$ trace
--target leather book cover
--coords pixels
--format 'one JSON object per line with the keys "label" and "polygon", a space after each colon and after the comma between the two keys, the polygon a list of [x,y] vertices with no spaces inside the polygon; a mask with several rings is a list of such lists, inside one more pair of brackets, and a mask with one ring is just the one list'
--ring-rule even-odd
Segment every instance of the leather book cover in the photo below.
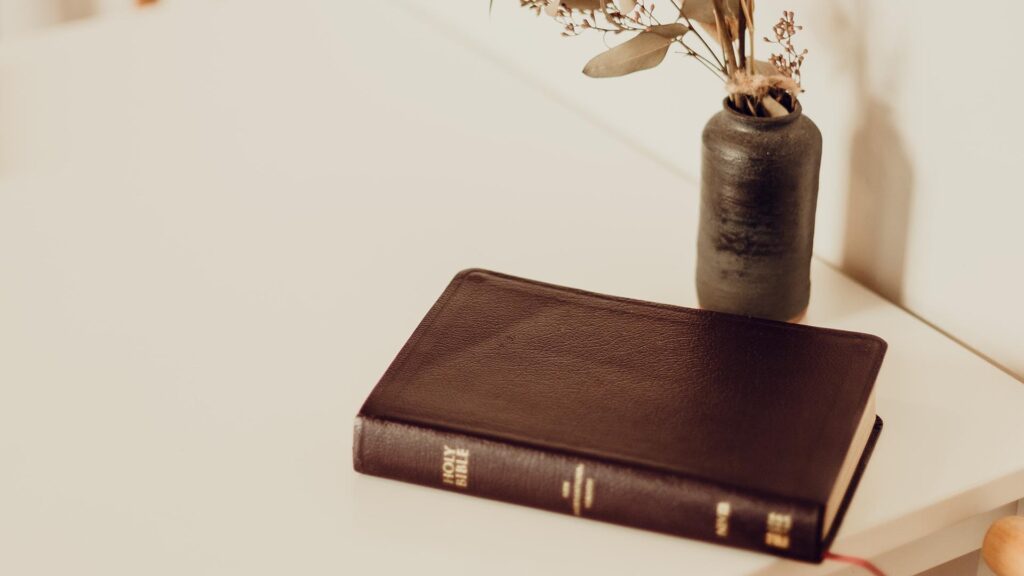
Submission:
{"label": "leather book cover", "polygon": [[459,273],[424,318],[367,399],[356,419],[353,450],[354,468],[363,473],[809,561],[820,562],[838,528],[882,426],[873,409],[873,387],[887,344],[876,336],[758,319],[601,295],[476,269]]}

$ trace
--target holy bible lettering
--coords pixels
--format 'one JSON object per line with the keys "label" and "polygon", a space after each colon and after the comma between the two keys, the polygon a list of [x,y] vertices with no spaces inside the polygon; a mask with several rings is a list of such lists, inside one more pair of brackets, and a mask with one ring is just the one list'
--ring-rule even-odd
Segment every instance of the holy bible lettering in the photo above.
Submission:
{"label": "holy bible lettering", "polygon": [[443,447],[442,478],[443,483],[465,489],[468,487],[469,475],[469,461],[470,453],[468,449],[462,448],[452,448],[446,445]]}

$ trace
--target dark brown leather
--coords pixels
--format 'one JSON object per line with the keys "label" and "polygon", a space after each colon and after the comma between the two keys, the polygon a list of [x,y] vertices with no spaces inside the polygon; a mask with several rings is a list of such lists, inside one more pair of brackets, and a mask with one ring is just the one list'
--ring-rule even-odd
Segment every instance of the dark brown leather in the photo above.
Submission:
{"label": "dark brown leather", "polygon": [[[887,345],[877,337],[598,295],[480,270],[468,270],[457,275],[391,365],[360,411],[360,426],[373,425],[374,436],[356,434],[356,468],[369,473],[436,485],[440,436],[404,446],[382,423],[522,448],[524,459],[543,453],[576,458],[595,467],[605,464],[640,475],[651,473],[719,487],[723,492],[774,502],[789,502],[797,515],[821,515],[870,393]],[[492,497],[546,507],[517,497],[514,472]],[[817,560],[822,534],[814,532],[815,549],[789,555]],[[402,472],[401,458],[414,459],[423,470]],[[763,516],[753,516],[752,534],[764,534]],[[819,518],[799,524],[796,530],[820,530]]]}

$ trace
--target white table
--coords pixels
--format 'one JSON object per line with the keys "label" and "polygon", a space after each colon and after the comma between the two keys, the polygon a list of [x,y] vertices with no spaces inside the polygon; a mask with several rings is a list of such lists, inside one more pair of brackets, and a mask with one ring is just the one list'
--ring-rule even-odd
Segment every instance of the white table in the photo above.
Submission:
{"label": "white table", "polygon": [[[422,315],[458,269],[479,266],[603,292],[691,306],[697,186],[612,136],[536,86],[526,84],[395,3],[373,3],[387,29],[349,25],[347,3],[306,0],[288,3],[234,0],[75,25],[30,41],[0,46],[0,460],[0,574],[541,574],[833,574],[843,565],[804,566],[761,555],[356,475],[350,465],[351,423],[359,405]],[[834,549],[873,558],[893,574],[911,574],[975,549],[992,517],[1012,512],[1024,493],[1024,386],[921,322],[817,261],[808,323],[876,333],[891,344],[878,384],[878,410],[887,425]]]}

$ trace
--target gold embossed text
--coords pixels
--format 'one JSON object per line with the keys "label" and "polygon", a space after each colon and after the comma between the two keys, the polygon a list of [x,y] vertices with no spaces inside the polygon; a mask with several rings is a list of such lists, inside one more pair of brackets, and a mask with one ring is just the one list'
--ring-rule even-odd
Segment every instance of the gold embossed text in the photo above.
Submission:
{"label": "gold embossed text", "polygon": [[469,479],[469,463],[470,453],[468,449],[462,448],[453,448],[445,445],[443,451],[442,474],[442,479],[445,484],[453,485],[456,487],[464,489],[468,487]]}
{"label": "gold embossed text", "polygon": [[718,537],[727,537],[729,529],[729,519],[731,512],[731,506],[729,502],[725,501],[719,501],[716,507],[716,511],[715,532]]}
{"label": "gold embossed text", "polygon": [[787,550],[790,546],[790,531],[792,527],[792,515],[775,512],[770,512],[767,517],[766,526],[765,542],[768,546]]}

